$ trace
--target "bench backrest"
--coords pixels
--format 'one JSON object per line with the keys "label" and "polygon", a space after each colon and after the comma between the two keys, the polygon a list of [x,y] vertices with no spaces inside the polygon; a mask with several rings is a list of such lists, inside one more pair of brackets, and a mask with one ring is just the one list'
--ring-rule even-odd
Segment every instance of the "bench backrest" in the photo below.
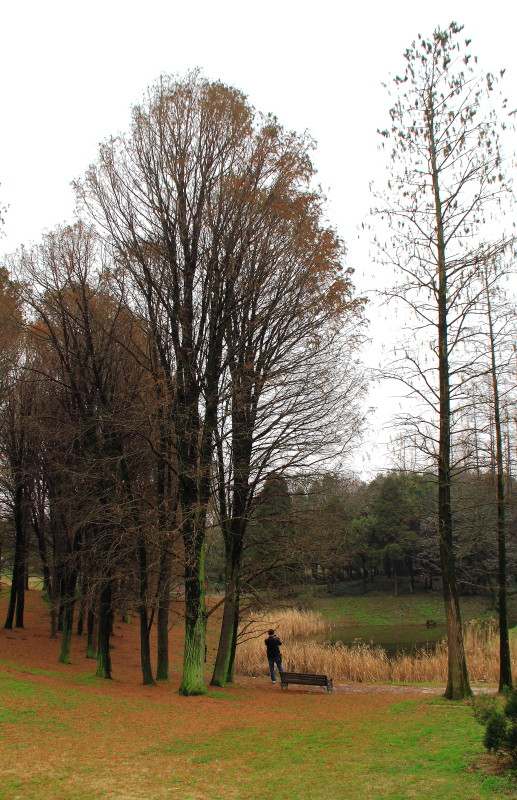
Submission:
{"label": "bench backrest", "polygon": [[288,682],[310,685],[316,685],[327,686],[329,682],[329,678],[325,675],[318,674],[294,673],[284,672],[280,674],[282,682],[286,683],[290,683]]}

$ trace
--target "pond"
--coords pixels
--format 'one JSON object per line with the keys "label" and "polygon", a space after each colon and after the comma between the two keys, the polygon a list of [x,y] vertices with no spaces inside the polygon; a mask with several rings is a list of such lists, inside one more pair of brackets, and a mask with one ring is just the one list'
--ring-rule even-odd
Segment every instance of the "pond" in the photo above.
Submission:
{"label": "pond", "polygon": [[394,657],[398,652],[413,653],[418,649],[425,648],[433,650],[437,643],[443,640],[446,636],[445,624],[439,623],[433,627],[427,627],[423,623],[415,624],[386,624],[380,625],[342,624],[336,623],[328,631],[316,637],[310,637],[314,641],[335,643],[340,642],[349,646],[359,641],[381,647],[386,650],[390,657]]}

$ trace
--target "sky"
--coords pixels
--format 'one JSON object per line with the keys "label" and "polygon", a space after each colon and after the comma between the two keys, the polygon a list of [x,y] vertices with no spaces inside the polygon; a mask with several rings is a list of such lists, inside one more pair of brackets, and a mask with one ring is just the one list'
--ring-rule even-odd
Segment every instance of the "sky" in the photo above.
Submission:
{"label": "sky", "polygon": [[[0,257],[39,239],[44,231],[74,219],[74,196],[69,182],[82,176],[96,156],[99,142],[129,128],[130,109],[162,72],[182,75],[197,66],[208,79],[221,80],[242,90],[258,110],[275,114],[285,127],[300,132],[308,130],[318,143],[314,158],[320,183],[328,199],[328,217],[348,245],[347,266],[354,268],[357,293],[370,296],[386,282],[381,268],[374,260],[368,234],[362,229],[372,203],[370,183],[382,181],[386,158],[379,150],[377,129],[386,126],[389,99],[382,83],[404,69],[403,53],[419,33],[429,36],[437,26],[444,28],[453,20],[462,24],[483,69],[495,72],[506,67],[505,92],[517,108],[517,7],[507,0],[418,3],[404,0],[355,2],[326,0],[304,4],[303,0],[264,0],[259,3],[199,0],[195,3],[159,0],[90,0],[86,3],[55,0],[20,0],[3,5],[0,30],[0,65],[2,108],[0,131],[0,206],[7,207],[0,245]],[[362,448],[351,456],[354,466],[365,478],[391,465],[385,447],[390,435],[385,423],[399,404],[388,386],[374,387],[366,402],[375,408]],[[373,302],[369,308],[371,345],[364,350],[366,364],[375,367],[389,343],[395,322]]]}

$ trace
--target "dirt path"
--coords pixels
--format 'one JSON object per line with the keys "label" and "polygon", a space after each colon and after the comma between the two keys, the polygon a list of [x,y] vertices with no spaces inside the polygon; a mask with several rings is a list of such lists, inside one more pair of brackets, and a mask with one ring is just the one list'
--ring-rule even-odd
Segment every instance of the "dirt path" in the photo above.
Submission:
{"label": "dirt path", "polygon": [[[379,694],[425,696],[439,696],[444,694],[445,686],[426,686],[361,683],[339,683],[334,680],[334,693],[341,694]],[[236,685],[263,687],[265,685],[273,691],[281,691],[279,685],[273,686],[269,680],[264,676],[257,678],[242,676],[237,676]],[[293,685],[288,688],[288,692],[319,693],[326,691],[320,687],[300,686]],[[480,687],[473,687],[474,694],[488,694],[497,692],[496,686],[484,686]]]}

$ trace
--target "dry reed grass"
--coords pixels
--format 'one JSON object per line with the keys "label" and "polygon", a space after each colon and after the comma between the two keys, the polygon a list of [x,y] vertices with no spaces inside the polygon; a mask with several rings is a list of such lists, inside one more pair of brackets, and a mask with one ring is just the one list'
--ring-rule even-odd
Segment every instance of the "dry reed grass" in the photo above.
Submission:
{"label": "dry reed grass", "polygon": [[[265,653],[263,632],[269,627],[276,628],[285,646],[283,650],[283,666],[286,671],[323,673],[343,682],[445,683],[447,676],[447,647],[445,642],[438,643],[434,650],[421,649],[412,654],[399,654],[395,659],[390,659],[383,648],[359,641],[350,646],[339,643],[334,645],[298,640],[328,630],[323,618],[315,612],[286,611],[272,611],[268,615],[245,622],[243,640],[237,648],[236,661],[236,673],[243,675],[268,675],[268,666]],[[465,626],[465,649],[470,678],[474,682],[497,682],[499,669],[499,640],[496,620],[486,623],[472,622]],[[517,638],[511,641],[512,660],[517,662]]]}
{"label": "dry reed grass", "polygon": [[276,609],[266,613],[257,613],[249,614],[242,622],[240,635],[245,640],[241,646],[246,645],[251,636],[254,642],[259,641],[263,649],[263,634],[267,633],[268,629],[275,629],[283,641],[289,641],[297,637],[306,637],[324,633],[328,630],[328,626],[321,614],[312,611],[289,608],[290,609]]}

